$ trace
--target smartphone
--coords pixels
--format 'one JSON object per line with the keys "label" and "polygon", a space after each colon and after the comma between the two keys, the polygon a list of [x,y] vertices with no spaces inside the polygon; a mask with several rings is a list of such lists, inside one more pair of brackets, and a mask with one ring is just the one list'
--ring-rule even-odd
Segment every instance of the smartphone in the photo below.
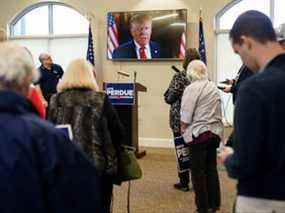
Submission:
{"label": "smartphone", "polygon": [[218,89],[223,90],[227,87],[220,86],[217,86]]}

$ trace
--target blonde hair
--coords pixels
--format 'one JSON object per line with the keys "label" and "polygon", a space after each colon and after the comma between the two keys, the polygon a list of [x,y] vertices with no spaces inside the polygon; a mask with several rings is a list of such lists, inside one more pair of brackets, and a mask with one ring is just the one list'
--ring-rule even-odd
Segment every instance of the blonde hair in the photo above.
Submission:
{"label": "blonde hair", "polygon": [[83,59],[76,59],[72,61],[71,61],[68,66],[64,74],[62,79],[59,83],[57,89],[60,93],[61,92],[68,89],[79,88],[85,88],[90,89],[95,91],[99,91],[99,90],[94,74],[93,70],[93,66],[87,60]]}
{"label": "blonde hair", "polygon": [[190,62],[187,68],[187,77],[192,81],[200,80],[209,78],[208,77],[208,75],[207,68],[204,62],[200,60],[192,60],[194,61]]}
{"label": "blonde hair", "polygon": [[31,53],[24,47],[12,42],[2,42],[0,45],[0,80],[7,83],[9,82],[18,84],[22,82],[25,78],[29,76],[33,78],[33,81],[37,81],[39,77],[39,73],[36,69],[34,63]]}

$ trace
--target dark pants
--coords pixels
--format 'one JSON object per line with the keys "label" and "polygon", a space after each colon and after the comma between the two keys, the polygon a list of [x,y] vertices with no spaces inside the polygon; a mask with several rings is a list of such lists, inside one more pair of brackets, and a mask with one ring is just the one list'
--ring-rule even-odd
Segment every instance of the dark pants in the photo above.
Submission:
{"label": "dark pants", "polygon": [[[182,172],[178,172],[178,176],[180,180],[180,183],[184,186],[188,186],[189,182],[190,182],[189,171],[186,171]],[[180,137],[181,135],[179,131],[179,133],[173,132],[174,137]]]}
{"label": "dark pants", "polygon": [[218,138],[214,137],[202,143],[192,144],[190,145],[191,157],[191,166],[190,164],[192,182],[195,193],[195,202],[199,213],[203,213],[208,211],[208,209],[216,209],[220,207],[221,198],[220,197],[220,187],[218,174],[217,167],[217,156],[216,149],[218,146],[220,141]]}
{"label": "dark pants", "polygon": [[110,213],[111,211],[111,205],[112,197],[113,185],[112,180],[109,176],[105,176],[103,180],[103,186],[102,184],[103,194],[102,192],[103,208],[102,213]]}
{"label": "dark pants", "polygon": [[188,186],[190,181],[189,172],[190,171],[186,171],[182,172],[178,172],[178,176],[180,180],[181,185],[186,186]]}

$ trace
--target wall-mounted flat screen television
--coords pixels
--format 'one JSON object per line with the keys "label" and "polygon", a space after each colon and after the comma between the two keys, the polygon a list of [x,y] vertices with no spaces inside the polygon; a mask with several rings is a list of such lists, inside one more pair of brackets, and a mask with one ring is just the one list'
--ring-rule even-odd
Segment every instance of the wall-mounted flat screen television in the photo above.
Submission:
{"label": "wall-mounted flat screen television", "polygon": [[146,11],[116,12],[109,12],[107,15],[107,58],[111,60],[137,60],[141,61],[150,60],[180,60],[184,58],[186,45],[186,33],[187,11],[186,9],[180,9],[178,10],[168,10]]}

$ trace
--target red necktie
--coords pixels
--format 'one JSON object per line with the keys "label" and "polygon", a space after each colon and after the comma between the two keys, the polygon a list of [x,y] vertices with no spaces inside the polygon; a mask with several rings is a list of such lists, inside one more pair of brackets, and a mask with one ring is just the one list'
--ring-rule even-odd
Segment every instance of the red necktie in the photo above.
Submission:
{"label": "red necktie", "polygon": [[143,45],[139,50],[140,55],[140,59],[143,60],[147,59],[146,52],[145,53],[145,48]]}

